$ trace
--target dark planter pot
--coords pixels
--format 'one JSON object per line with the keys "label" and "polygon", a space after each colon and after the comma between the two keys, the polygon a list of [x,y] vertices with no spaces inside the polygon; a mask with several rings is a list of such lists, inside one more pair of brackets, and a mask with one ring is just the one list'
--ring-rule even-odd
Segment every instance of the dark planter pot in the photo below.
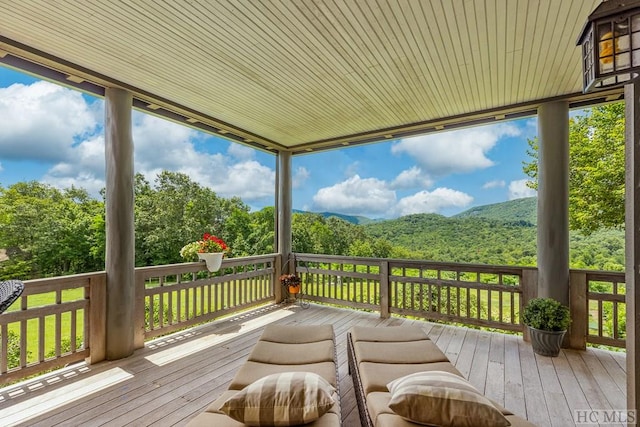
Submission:
{"label": "dark planter pot", "polygon": [[528,326],[533,350],[537,354],[550,357],[556,357],[559,355],[561,347],[566,330],[562,331],[549,331],[541,330]]}

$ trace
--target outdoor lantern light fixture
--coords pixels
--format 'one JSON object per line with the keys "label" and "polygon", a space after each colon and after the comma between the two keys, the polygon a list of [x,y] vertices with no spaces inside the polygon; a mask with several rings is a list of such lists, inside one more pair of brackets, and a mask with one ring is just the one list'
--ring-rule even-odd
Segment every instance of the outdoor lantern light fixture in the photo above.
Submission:
{"label": "outdoor lantern light fixture", "polygon": [[602,2],[589,16],[577,43],[582,49],[583,91],[588,92],[620,86],[634,79],[640,75],[640,0],[608,0]]}

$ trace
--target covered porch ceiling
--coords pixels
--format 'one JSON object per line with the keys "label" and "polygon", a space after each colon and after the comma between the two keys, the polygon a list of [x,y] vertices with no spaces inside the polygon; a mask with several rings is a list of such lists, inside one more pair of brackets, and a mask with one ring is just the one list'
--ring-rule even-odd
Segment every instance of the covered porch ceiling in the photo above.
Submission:
{"label": "covered porch ceiling", "polygon": [[600,0],[295,0],[196,0],[150,1],[0,0],[0,63],[98,95],[104,94],[104,87],[119,87],[132,91],[137,108],[268,151],[289,150],[294,154],[383,140],[535,114],[538,104],[564,98],[574,107],[620,99],[621,89],[585,95],[581,92],[580,49],[574,45],[585,20]]}

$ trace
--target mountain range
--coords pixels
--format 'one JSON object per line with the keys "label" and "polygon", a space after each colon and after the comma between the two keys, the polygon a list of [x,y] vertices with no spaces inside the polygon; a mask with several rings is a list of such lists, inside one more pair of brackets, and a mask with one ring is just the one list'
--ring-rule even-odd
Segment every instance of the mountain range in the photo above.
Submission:
{"label": "mountain range", "polygon": [[[449,218],[481,218],[516,223],[533,225],[537,224],[537,197],[530,197],[493,204],[477,206]],[[356,216],[348,215],[332,212],[312,212],[325,218],[332,217],[337,217],[353,224],[363,225],[395,220],[373,219],[363,216]],[[297,210],[293,211],[297,213],[311,213],[305,211]],[[436,214],[426,214],[440,216]]]}

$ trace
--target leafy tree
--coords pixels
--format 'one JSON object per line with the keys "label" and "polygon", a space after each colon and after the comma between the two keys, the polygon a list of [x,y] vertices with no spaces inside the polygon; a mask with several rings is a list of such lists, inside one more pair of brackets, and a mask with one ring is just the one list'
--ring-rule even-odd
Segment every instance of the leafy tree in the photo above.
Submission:
{"label": "leafy tree", "polygon": [[349,245],[348,255],[353,256],[367,257],[384,258],[389,258],[393,252],[393,246],[387,241],[383,239],[368,239],[356,240]]}
{"label": "leafy tree", "polygon": [[273,207],[266,207],[261,210],[250,214],[250,227],[249,234],[246,238],[247,245],[245,254],[249,255],[271,253],[275,252],[274,246],[275,232],[275,211]]}
{"label": "leafy tree", "polygon": [[[624,198],[625,164],[624,154],[625,136],[625,112],[624,103],[614,103],[592,108],[590,113],[570,119],[569,154],[569,217],[571,229],[579,230],[588,235],[599,229],[616,227],[620,228],[624,226]],[[524,162],[524,171],[532,180],[527,184],[532,188],[537,189],[538,165],[538,140],[534,139],[528,141],[530,148],[527,152],[532,158],[532,162]]]}
{"label": "leafy tree", "polygon": [[[237,236],[244,236],[247,230],[241,228],[241,219],[246,218],[249,208],[238,198],[225,199],[217,196],[215,192],[192,181],[186,174],[164,171],[157,176],[153,187],[141,176],[136,176],[136,215],[135,219],[136,239],[136,265],[156,265],[182,262],[179,252],[184,244],[200,239],[205,231],[222,238],[228,243],[239,241]],[[231,252],[234,256],[243,255],[242,250],[238,254]]]}
{"label": "leafy tree", "polygon": [[14,273],[24,273],[29,270],[29,275],[17,278],[28,278],[35,275],[61,275],[102,269],[104,264],[95,255],[92,225],[95,217],[103,210],[101,203],[89,197],[85,190],[73,188],[61,191],[48,185],[33,181],[17,183],[6,189],[0,186],[0,247],[6,248],[11,260],[6,267]]}
{"label": "leafy tree", "polygon": [[318,214],[314,214],[294,213],[292,216],[292,248],[293,252],[306,253],[320,253],[315,251],[315,240],[317,237],[312,228],[316,224],[322,224],[323,220],[322,216]]}

